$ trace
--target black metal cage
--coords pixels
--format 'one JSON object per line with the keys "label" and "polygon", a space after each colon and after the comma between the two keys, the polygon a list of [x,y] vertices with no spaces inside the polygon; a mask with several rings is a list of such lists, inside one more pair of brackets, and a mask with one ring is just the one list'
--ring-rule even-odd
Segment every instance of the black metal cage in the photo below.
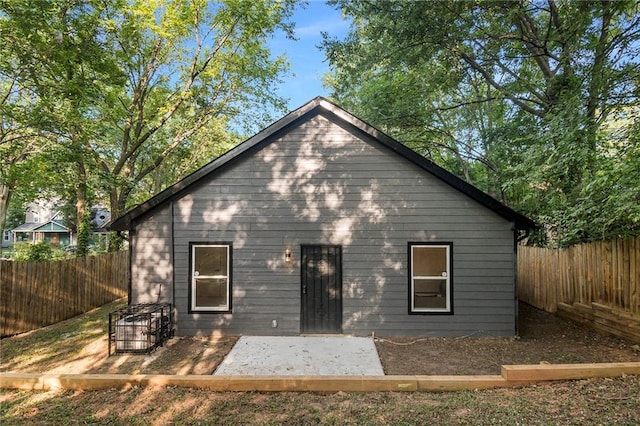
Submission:
{"label": "black metal cage", "polygon": [[109,342],[108,347],[109,355],[121,353],[149,353],[163,344],[174,335],[174,315],[172,305],[168,303],[156,303],[152,304],[135,304],[109,313]]}

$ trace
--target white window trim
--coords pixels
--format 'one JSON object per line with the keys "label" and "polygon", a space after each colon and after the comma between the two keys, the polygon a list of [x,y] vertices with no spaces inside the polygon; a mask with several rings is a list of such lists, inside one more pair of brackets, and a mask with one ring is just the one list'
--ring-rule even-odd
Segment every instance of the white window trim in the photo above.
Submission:
{"label": "white window trim", "polygon": [[[409,268],[410,292],[409,296],[410,302],[410,313],[452,313],[451,274],[452,265],[451,262],[451,244],[430,244],[410,243],[410,257]],[[445,277],[441,276],[414,276],[413,273],[413,253],[414,248],[446,248],[446,265],[447,269]],[[445,300],[446,304],[445,308],[415,308],[415,300],[414,283],[416,279],[425,280],[443,280],[441,279],[446,278],[445,291]]]}
{"label": "white window trim", "polygon": [[[190,310],[194,312],[229,312],[231,309],[231,261],[231,245],[227,244],[211,243],[213,244],[201,243],[195,243],[191,245],[190,272]],[[196,247],[225,247],[227,251],[227,275],[195,275],[194,269],[195,265]],[[219,306],[215,307],[211,306],[196,306],[196,287],[195,283],[197,278],[204,279],[219,279],[226,278],[226,285],[227,289],[226,296],[226,302],[224,306]]]}

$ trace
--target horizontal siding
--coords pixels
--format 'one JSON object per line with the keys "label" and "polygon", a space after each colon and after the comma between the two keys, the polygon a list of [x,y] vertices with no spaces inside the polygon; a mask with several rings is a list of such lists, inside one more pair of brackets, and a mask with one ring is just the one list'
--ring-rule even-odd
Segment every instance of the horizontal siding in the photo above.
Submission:
{"label": "horizontal siding", "polygon": [[[385,225],[394,227],[393,229],[413,231],[433,227],[435,231],[441,228],[450,232],[453,224],[463,226],[461,230],[490,231],[496,229],[494,220],[486,216],[478,216],[475,222],[463,212],[459,211],[453,214],[446,213],[451,209],[430,208],[424,207],[421,212],[403,215],[402,210],[396,201],[391,208],[376,203],[375,209],[364,206],[343,207],[335,210],[327,208],[317,207],[322,201],[298,201],[292,209],[281,210],[274,206],[263,206],[252,209],[242,207],[242,212],[233,215],[233,223],[227,223],[227,219],[209,213],[225,207],[218,205],[204,208],[202,215],[190,218],[192,224],[218,222],[222,225],[233,226],[252,226],[252,229],[260,229],[261,225],[270,224],[274,226],[292,224],[299,226],[306,224],[310,227],[319,223],[330,226],[331,222],[322,222],[321,219],[339,214],[339,218],[356,220],[365,224],[375,230],[375,226]],[[255,213],[267,211],[274,216],[255,222]],[[392,209],[398,209],[397,213],[388,211]],[[424,216],[428,212],[430,216]],[[248,193],[246,197],[252,196]]]}
{"label": "horizontal siding", "polygon": [[[204,335],[227,334],[296,334],[300,332],[300,244],[337,244],[343,246],[343,332],[365,336],[374,331],[380,335],[463,335],[480,332],[498,335],[513,335],[515,305],[512,225],[491,211],[378,144],[363,141],[321,117],[316,117],[251,156],[216,174],[215,178],[196,187],[173,204],[175,301],[178,312],[178,333]],[[453,260],[454,315],[408,315],[407,244],[411,242],[453,242]],[[231,241],[233,245],[233,312],[229,314],[192,314],[188,312],[189,242]],[[152,239],[156,232],[154,226],[142,226],[136,232],[144,237],[158,255],[166,255],[167,237]],[[284,248],[293,250],[293,266],[284,265]],[[274,319],[279,323],[277,328],[270,327]]]}
{"label": "horizontal siding", "polygon": [[153,216],[149,216],[139,223],[135,224],[132,240],[131,285],[131,303],[150,303],[163,302],[172,303],[173,297],[173,270],[172,247],[172,225],[171,205],[166,206],[154,212]]}

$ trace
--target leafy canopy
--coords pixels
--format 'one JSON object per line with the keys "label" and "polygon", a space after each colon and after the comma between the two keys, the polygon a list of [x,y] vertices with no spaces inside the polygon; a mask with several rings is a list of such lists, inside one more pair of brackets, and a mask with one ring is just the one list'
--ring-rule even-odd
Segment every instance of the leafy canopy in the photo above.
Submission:
{"label": "leafy canopy", "polygon": [[[208,1],[202,0],[37,0],[25,2],[0,0],[0,88],[5,95],[2,107],[2,150],[10,151],[9,163],[18,167],[6,176],[18,176],[20,168],[35,171],[26,161],[45,145],[51,153],[47,160],[55,163],[55,171],[42,170],[45,175],[58,174],[66,178],[54,190],[75,203],[77,212],[74,221],[78,227],[85,221],[92,203],[106,200],[114,217],[129,207],[161,190],[239,141],[234,129],[245,128],[255,130],[272,119],[271,114],[285,109],[285,102],[271,90],[288,68],[285,58],[272,56],[266,43],[275,30],[291,34],[292,27],[287,21],[293,10],[294,0],[268,0],[256,2],[241,0]],[[26,181],[3,176],[1,183],[12,191],[22,191]]]}
{"label": "leafy canopy", "polygon": [[[638,107],[640,13],[634,1],[545,1],[473,2],[443,1],[439,2],[336,0],[331,2],[353,21],[349,35],[342,41],[325,35],[323,46],[333,69],[326,79],[336,100],[431,159],[544,224],[544,232],[534,237],[539,243],[566,244],[581,241],[640,233],[637,211],[640,184],[638,175],[621,177],[621,170],[636,170],[637,138],[633,137],[633,122],[637,121]],[[600,209],[605,193],[610,210]],[[625,182],[625,191],[621,191],[613,182]]]}

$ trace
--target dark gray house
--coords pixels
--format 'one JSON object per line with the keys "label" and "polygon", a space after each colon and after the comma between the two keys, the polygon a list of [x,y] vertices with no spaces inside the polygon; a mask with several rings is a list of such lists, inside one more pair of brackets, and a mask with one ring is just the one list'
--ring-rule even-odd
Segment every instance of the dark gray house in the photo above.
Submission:
{"label": "dark gray house", "polygon": [[130,303],[173,302],[177,312],[177,333],[184,335],[288,335],[304,333],[341,333],[357,335],[408,336],[515,335],[517,314],[516,281],[516,231],[534,227],[533,222],[323,98],[316,98],[189,176],[113,221],[112,230],[129,231],[131,256]]}

